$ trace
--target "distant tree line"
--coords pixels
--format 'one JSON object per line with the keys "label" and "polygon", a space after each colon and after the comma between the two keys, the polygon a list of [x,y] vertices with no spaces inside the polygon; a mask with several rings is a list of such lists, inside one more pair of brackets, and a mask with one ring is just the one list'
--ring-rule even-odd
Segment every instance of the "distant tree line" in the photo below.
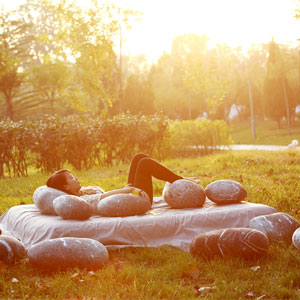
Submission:
{"label": "distant tree line", "polygon": [[28,0],[15,11],[1,12],[0,19],[0,99],[1,103],[0,120],[32,120],[42,118],[45,114],[66,116],[84,112],[110,117],[127,111],[133,114],[150,115],[156,112],[161,112],[170,119],[183,120],[206,118],[213,120],[228,120],[231,109],[235,107],[238,119],[243,120],[250,118],[250,108],[249,93],[251,89],[255,118],[268,118],[277,121],[279,128],[283,117],[290,123],[295,119],[297,106],[300,102],[299,51],[297,46],[280,45],[273,40],[266,44],[253,45],[245,55],[240,49],[221,44],[213,48],[208,48],[208,37],[194,34],[186,34],[174,38],[170,53],[163,53],[156,63],[149,65],[144,56],[129,57],[115,52],[114,44],[121,38],[123,32],[136,24],[141,14],[134,11],[121,9],[108,3],[100,6],[97,1],[92,1],[93,6],[83,9],[70,1]]}

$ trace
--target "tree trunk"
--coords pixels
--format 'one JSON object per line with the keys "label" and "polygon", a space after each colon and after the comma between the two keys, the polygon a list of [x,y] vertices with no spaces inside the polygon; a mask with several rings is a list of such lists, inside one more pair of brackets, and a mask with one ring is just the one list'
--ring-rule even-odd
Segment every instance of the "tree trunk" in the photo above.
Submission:
{"label": "tree trunk", "polygon": [[4,119],[7,120],[13,120],[13,109],[12,100],[10,96],[6,97],[6,102],[4,115]]}
{"label": "tree trunk", "polygon": [[287,93],[285,80],[283,78],[282,82],[284,95],[286,110],[286,115],[288,131],[288,135],[290,135],[290,120],[289,107],[289,103]]}

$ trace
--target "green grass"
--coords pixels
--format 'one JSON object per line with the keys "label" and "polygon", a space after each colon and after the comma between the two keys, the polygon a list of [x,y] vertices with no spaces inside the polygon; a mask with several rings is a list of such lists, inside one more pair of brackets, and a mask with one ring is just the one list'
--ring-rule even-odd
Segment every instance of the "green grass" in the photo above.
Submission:
{"label": "green grass", "polygon": [[[27,258],[12,266],[0,265],[0,299],[258,299],[300,299],[300,252],[289,242],[280,241],[271,243],[266,257],[251,261],[234,258],[205,260],[193,258],[190,254],[170,247],[148,248],[131,248],[114,251],[109,251],[110,258],[109,263],[99,270],[92,272],[84,270],[73,269],[66,272],[47,273],[32,267]],[[248,151],[227,151],[213,155],[189,159],[174,159],[163,162],[181,175],[199,177],[204,188],[211,182],[218,179],[233,179],[242,183],[248,192],[247,201],[270,205],[297,218],[300,211],[300,189],[299,185],[300,167],[300,152],[294,150],[277,152]],[[21,202],[32,203],[32,194],[35,188],[45,183],[47,176],[34,173],[27,178],[13,178],[0,181],[1,201],[1,213],[5,212],[8,208]],[[113,168],[76,172],[83,185],[100,185],[106,190],[122,186],[126,183],[128,166],[124,165]],[[155,195],[160,195],[164,184],[155,179],[154,184]],[[212,290],[200,294],[197,290],[208,285]],[[15,277],[19,282],[13,282]]]}
{"label": "green grass", "polygon": [[286,145],[290,144],[293,139],[297,139],[300,143],[300,126],[299,122],[295,122],[291,124],[290,135],[288,135],[288,131],[285,122],[282,121],[281,128],[282,129],[278,129],[277,123],[273,121],[267,121],[255,120],[255,126],[256,138],[254,141],[252,135],[252,130],[250,121],[237,122],[233,122],[230,124],[231,130],[231,136],[233,140],[233,144],[250,144],[273,145]]}

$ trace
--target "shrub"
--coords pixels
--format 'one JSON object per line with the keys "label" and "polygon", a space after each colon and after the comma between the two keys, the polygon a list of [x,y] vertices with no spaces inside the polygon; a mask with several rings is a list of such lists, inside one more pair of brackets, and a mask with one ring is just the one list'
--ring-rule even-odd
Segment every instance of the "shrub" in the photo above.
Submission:
{"label": "shrub", "polygon": [[190,155],[194,152],[198,154],[201,153],[205,154],[210,153],[218,148],[223,145],[228,145],[230,142],[229,132],[229,128],[226,122],[217,120],[216,121],[206,120],[187,120],[183,121],[178,121],[170,122],[170,132],[171,148],[174,155]]}

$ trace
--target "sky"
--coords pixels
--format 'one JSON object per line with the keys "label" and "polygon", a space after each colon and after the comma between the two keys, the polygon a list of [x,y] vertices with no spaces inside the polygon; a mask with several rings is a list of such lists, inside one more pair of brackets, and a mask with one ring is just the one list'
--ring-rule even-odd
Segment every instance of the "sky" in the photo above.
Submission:
{"label": "sky", "polygon": [[[232,47],[241,46],[246,51],[251,44],[267,42],[274,38],[276,42],[290,44],[298,44],[297,39],[300,38],[300,19],[298,22],[294,17],[296,8],[300,6],[300,0],[110,0],[123,7],[126,7],[143,12],[143,16],[141,21],[134,24],[132,30],[125,34],[125,40],[123,44],[123,52],[131,55],[146,54],[149,60],[154,61],[163,54],[163,51],[170,52],[173,39],[179,35],[190,33],[195,33],[200,35],[205,34],[209,37],[211,46],[220,43],[225,43]],[[7,10],[15,8],[20,4],[25,2],[25,0],[0,0],[0,2]],[[78,4],[84,6],[87,0],[77,0]]]}

